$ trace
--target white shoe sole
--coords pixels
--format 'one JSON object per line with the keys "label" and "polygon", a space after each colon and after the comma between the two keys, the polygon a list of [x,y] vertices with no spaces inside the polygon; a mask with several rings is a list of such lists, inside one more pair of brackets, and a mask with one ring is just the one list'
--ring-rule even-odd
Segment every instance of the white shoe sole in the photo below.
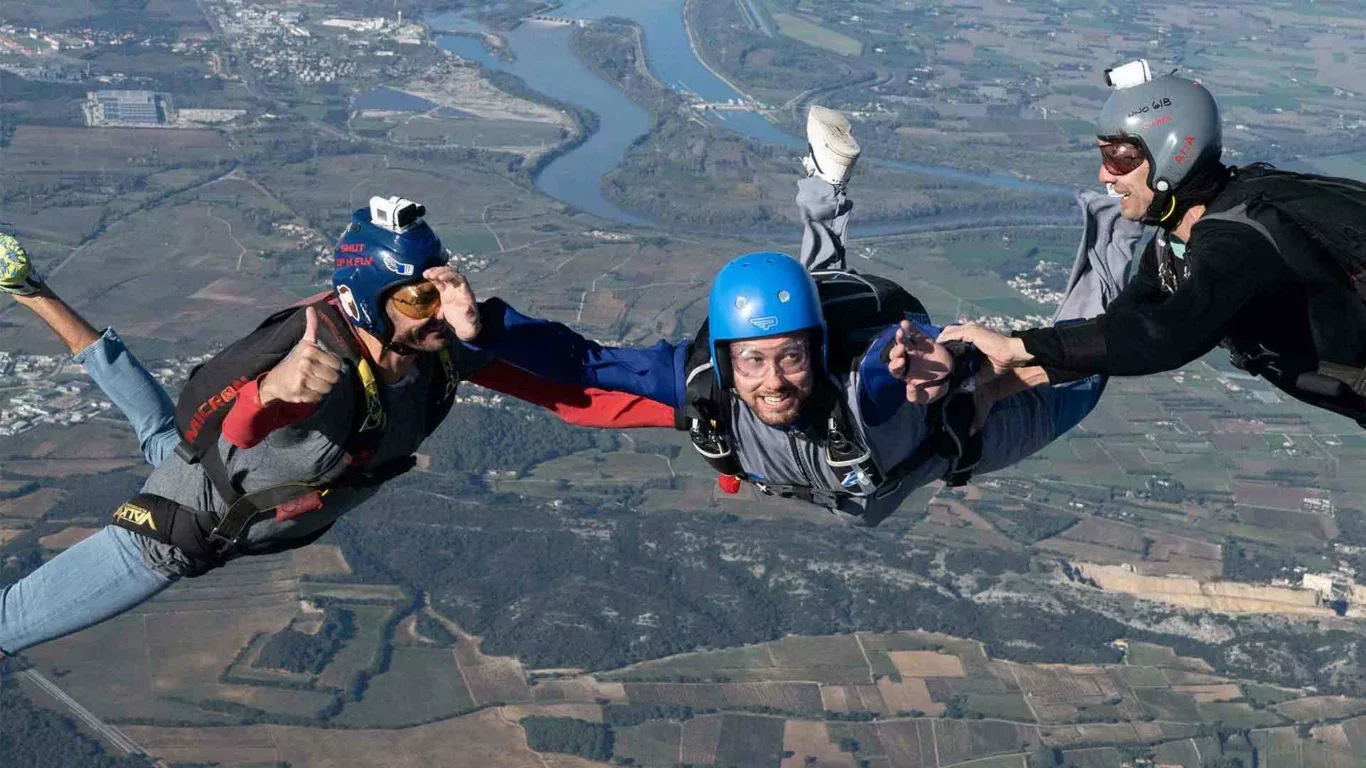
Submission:
{"label": "white shoe sole", "polygon": [[813,105],[808,110],[807,135],[813,162],[817,169],[816,175],[835,185],[840,185],[846,182],[861,153],[861,148],[852,135],[852,126],[846,117],[838,111]]}

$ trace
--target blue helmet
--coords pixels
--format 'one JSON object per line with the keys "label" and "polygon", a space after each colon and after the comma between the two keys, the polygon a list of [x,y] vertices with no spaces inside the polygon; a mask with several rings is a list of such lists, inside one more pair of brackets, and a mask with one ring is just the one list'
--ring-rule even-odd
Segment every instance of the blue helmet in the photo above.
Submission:
{"label": "blue helmet", "polygon": [[737,257],[724,266],[715,278],[710,294],[708,320],[712,363],[721,387],[730,387],[731,377],[728,343],[737,340],[767,337],[811,329],[819,329],[818,338],[811,341],[820,347],[819,361],[824,367],[826,356],[826,328],[819,295],[813,278],[797,260],[779,252],[756,252]]}
{"label": "blue helmet", "polygon": [[354,212],[334,251],[335,270],[332,281],[343,312],[352,324],[387,343],[392,338],[393,328],[385,310],[384,301],[388,292],[401,285],[421,281],[425,269],[446,264],[447,258],[440,240],[427,223],[421,222],[400,233],[372,224],[370,209],[362,208]]}

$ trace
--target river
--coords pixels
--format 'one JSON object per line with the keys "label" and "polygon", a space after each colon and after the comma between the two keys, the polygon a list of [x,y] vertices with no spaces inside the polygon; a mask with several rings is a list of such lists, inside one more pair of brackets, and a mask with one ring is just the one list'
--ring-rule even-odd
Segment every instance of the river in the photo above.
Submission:
{"label": "river", "polygon": [[[537,176],[536,185],[544,193],[593,214],[622,224],[649,225],[647,221],[621,210],[601,195],[601,178],[618,165],[630,144],[649,129],[649,117],[645,110],[629,100],[622,91],[600,79],[570,52],[570,27],[527,21],[505,36],[514,58],[508,62],[489,55],[477,38],[459,34],[444,34],[437,38],[441,46],[486,67],[507,71],[522,78],[531,88],[554,98],[586,108],[600,116],[600,129],[582,145],[550,162]],[[634,20],[644,31],[649,67],[661,81],[680,91],[693,93],[708,101],[719,102],[740,98],[740,94],[707,69],[692,51],[682,17],[684,0],[566,0],[552,14],[561,17],[589,19],[617,16]],[[867,162],[960,182],[974,182],[997,188],[1024,189],[1069,196],[1072,189],[999,175],[989,176],[943,167],[867,158]],[[783,132],[757,113],[740,111],[716,118],[719,124],[755,140],[792,149],[795,155],[806,142]],[[478,24],[463,15],[447,13],[429,17],[428,23],[436,33],[482,32]]]}

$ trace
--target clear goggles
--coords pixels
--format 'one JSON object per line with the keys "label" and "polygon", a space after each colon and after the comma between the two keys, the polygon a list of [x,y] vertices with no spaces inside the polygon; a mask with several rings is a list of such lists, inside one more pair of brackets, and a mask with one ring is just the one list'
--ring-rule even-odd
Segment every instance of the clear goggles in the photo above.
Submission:
{"label": "clear goggles", "polygon": [[808,340],[795,340],[768,354],[753,347],[731,344],[731,361],[734,374],[741,377],[753,379],[765,376],[770,369],[777,371],[779,375],[796,375],[810,370],[810,346]]}

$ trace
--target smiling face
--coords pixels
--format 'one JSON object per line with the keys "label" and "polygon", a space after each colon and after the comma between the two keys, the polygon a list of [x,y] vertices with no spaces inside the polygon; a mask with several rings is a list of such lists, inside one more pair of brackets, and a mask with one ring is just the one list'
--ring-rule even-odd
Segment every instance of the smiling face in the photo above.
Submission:
{"label": "smiling face", "polygon": [[1137,145],[1129,142],[1100,139],[1099,144],[1102,156],[1099,180],[1111,188],[1114,194],[1122,196],[1120,213],[1125,220],[1140,221],[1153,202],[1154,192],[1147,186],[1150,164],[1141,148]]}
{"label": "smiling face", "polygon": [[792,424],[813,392],[815,379],[810,338],[808,331],[771,337],[730,342],[729,347],[734,392],[762,422],[770,426],[782,428]]}

